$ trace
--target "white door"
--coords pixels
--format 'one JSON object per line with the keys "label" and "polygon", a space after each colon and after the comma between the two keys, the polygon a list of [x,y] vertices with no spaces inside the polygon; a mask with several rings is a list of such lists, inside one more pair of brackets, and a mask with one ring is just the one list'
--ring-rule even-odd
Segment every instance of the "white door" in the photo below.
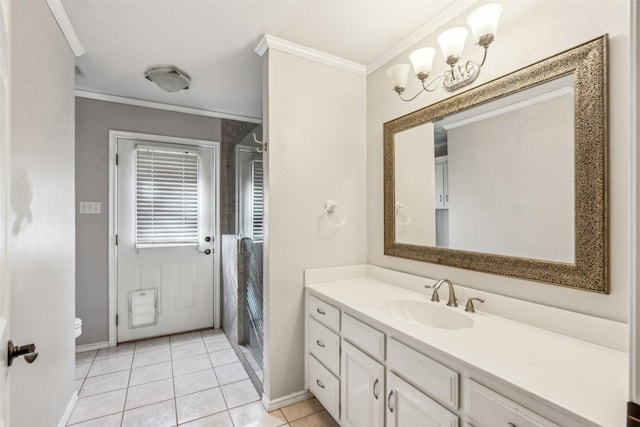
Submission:
{"label": "white door", "polygon": [[384,423],[384,392],[385,388],[384,379],[384,366],[379,363],[344,340],[342,341],[341,382],[341,425],[351,427],[382,427]]}
{"label": "white door", "polygon": [[10,138],[9,129],[10,117],[9,113],[10,109],[9,89],[10,85],[10,46],[9,25],[10,13],[8,0],[0,0],[0,7],[0,228],[0,344],[5,348],[0,353],[0,426],[8,425],[9,378],[7,364],[6,344],[9,339],[9,296],[7,246],[9,191],[9,173],[10,169],[9,154]]}
{"label": "white door", "polygon": [[214,269],[215,167],[215,148],[164,143],[142,140],[117,138],[118,165],[117,170],[117,341],[121,342],[212,327],[214,322]]}
{"label": "white door", "polygon": [[386,427],[412,427],[416,426],[433,427],[458,427],[458,417],[444,408],[417,389],[389,371],[387,378],[387,393],[386,404],[387,406]]}

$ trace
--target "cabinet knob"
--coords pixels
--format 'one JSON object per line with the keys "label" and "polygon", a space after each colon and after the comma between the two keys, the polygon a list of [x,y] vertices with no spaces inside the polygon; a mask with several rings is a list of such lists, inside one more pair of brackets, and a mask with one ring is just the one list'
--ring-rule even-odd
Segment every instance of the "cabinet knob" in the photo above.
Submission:
{"label": "cabinet knob", "polygon": [[379,396],[377,391],[377,387],[380,379],[376,378],[373,385],[372,389],[373,395],[376,400],[378,400]]}
{"label": "cabinet knob", "polygon": [[324,348],[326,347],[324,343],[322,341],[318,340],[317,339],[316,343],[319,347]]}
{"label": "cabinet knob", "polygon": [[316,383],[320,388],[324,389],[325,387],[323,383],[318,379],[317,378]]}
{"label": "cabinet knob", "polygon": [[391,400],[394,392],[392,389],[389,393],[387,401],[387,405],[390,412],[393,413],[394,410],[391,404]]}
{"label": "cabinet knob", "polygon": [[324,315],[326,314],[325,311],[324,311],[319,308],[316,309],[317,313],[319,313],[320,315]]}

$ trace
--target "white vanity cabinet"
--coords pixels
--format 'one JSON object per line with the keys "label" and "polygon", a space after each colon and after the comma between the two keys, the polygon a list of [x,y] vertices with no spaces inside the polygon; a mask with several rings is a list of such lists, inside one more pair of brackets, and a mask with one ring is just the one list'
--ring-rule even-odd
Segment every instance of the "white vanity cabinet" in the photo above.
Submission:
{"label": "white vanity cabinet", "polygon": [[[523,406],[497,393],[476,381],[475,371],[458,365],[448,359],[435,356],[426,350],[419,350],[403,342],[393,328],[385,328],[383,332],[367,323],[354,311],[338,308],[307,292],[306,317],[306,386],[342,427],[559,427]],[[461,394],[465,400],[461,405]]]}
{"label": "white vanity cabinet", "polygon": [[342,405],[341,420],[341,425],[347,427],[382,427],[384,423],[384,395],[385,371],[384,366],[343,339],[342,345],[341,378],[341,401]]}
{"label": "white vanity cabinet", "polygon": [[458,427],[458,417],[442,407],[419,390],[393,373],[389,373],[387,377],[387,391],[386,403],[387,407],[386,418],[386,427],[413,427],[418,426],[441,427]]}

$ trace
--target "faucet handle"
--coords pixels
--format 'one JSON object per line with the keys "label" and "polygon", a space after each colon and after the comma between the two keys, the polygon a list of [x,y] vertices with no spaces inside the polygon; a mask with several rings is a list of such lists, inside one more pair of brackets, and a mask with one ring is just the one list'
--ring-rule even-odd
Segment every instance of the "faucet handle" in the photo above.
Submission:
{"label": "faucet handle", "polygon": [[428,285],[423,286],[427,289],[433,289],[433,292],[431,297],[431,301],[434,302],[440,302],[439,296],[438,293],[438,287],[436,287],[429,285]]}
{"label": "faucet handle", "polygon": [[465,311],[466,312],[475,313],[475,308],[473,302],[474,301],[478,301],[484,304],[485,300],[481,298],[469,298],[466,304]]}

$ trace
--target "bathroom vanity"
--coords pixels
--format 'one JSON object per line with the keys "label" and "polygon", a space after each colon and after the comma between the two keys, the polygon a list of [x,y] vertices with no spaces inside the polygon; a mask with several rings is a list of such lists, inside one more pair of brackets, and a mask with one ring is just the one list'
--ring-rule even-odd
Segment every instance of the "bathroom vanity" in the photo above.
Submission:
{"label": "bathroom vanity", "polygon": [[[305,270],[306,304],[305,385],[342,426],[433,427],[551,427],[624,426],[627,391],[628,356],[622,343],[626,335],[626,325],[581,315],[456,286],[460,306],[455,308],[430,301],[431,291],[424,289],[432,280],[371,266]],[[488,303],[476,306],[475,314],[463,311],[468,297],[483,296]],[[538,327],[551,319],[557,320],[557,331]],[[541,320],[539,325],[512,320],[519,316]],[[492,314],[509,312],[512,302],[511,319]],[[595,332],[580,330],[580,322]],[[441,289],[441,298],[446,301],[446,291]]]}

